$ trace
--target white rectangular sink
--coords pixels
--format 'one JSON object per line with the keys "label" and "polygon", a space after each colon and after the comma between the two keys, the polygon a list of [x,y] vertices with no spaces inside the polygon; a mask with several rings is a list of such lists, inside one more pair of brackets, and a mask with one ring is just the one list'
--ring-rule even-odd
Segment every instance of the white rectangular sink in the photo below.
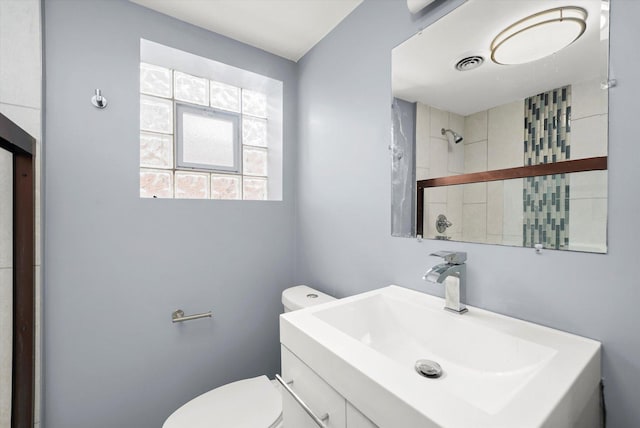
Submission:
{"label": "white rectangular sink", "polygon": [[[281,342],[304,361],[339,392],[381,427],[538,427],[573,427],[600,383],[600,346],[598,342],[472,307],[463,315],[443,311],[443,299],[396,286],[390,286],[381,289],[283,315],[281,319]],[[434,360],[442,367],[443,375],[436,379],[422,377],[413,369],[418,359]]]}

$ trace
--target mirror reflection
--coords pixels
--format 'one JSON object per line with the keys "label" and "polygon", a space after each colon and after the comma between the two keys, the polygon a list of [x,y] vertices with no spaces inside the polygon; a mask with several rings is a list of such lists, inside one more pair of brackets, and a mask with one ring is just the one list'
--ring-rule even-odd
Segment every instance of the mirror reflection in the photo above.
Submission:
{"label": "mirror reflection", "polygon": [[[601,244],[606,243],[607,191],[606,171],[588,171],[563,175],[533,177],[478,183],[428,188],[424,190],[425,205],[424,238],[470,242],[532,247],[541,242],[548,248],[593,252],[603,252]],[[563,180],[568,183],[558,190],[558,183]],[[536,199],[534,195],[536,186],[541,197]],[[526,194],[523,201],[523,190]],[[557,189],[560,197],[556,197]]]}
{"label": "mirror reflection", "polygon": [[[553,1],[470,0],[393,50],[393,114],[392,235],[398,236],[422,235],[427,238],[523,246],[542,244],[547,248],[597,252],[606,252],[608,80],[608,3],[599,0],[575,1],[570,4]],[[464,184],[456,185],[440,178],[454,176]],[[514,179],[497,180],[493,175],[496,171],[510,173],[499,177]],[[415,190],[424,187],[424,194]]]}

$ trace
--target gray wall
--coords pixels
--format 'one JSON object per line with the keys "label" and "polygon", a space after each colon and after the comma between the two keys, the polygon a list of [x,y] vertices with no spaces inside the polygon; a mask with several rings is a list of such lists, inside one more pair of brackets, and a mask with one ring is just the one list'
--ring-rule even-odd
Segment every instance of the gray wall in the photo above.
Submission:
{"label": "gray wall", "polygon": [[403,0],[367,0],[300,61],[300,113],[299,182],[306,184],[298,188],[298,256],[296,279],[338,296],[345,296],[394,283],[432,294],[442,295],[442,289],[421,280],[424,271],[438,260],[427,256],[436,249],[467,250],[469,279],[468,300],[470,304],[600,340],[604,344],[603,363],[610,427],[621,428],[640,426],[640,408],[637,404],[640,381],[640,338],[638,334],[640,290],[637,268],[640,264],[640,253],[637,248],[640,229],[637,220],[640,147],[637,136],[637,99],[640,89],[637,73],[640,62],[637,46],[640,30],[635,21],[640,14],[640,3],[636,0],[611,0],[611,71],[619,84],[610,93],[609,254],[601,255],[547,250],[539,256],[531,249],[447,242],[425,241],[390,237],[390,155],[388,150],[391,121],[391,49],[461,1],[437,2],[423,15],[412,19]]}
{"label": "gray wall", "polygon": [[[45,388],[44,424],[49,428],[100,427],[157,428],[176,407],[208,389],[243,377],[274,373],[279,367],[278,328],[281,289],[292,285],[294,238],[294,165],[296,154],[297,64],[120,0],[45,1],[46,61],[46,181]],[[284,81],[284,202],[273,202],[140,199],[138,189],[139,151],[139,41],[141,37]],[[170,322],[171,312],[180,307],[188,313],[214,310],[214,318],[175,325]],[[106,110],[98,110],[89,103],[95,87],[102,89],[110,104]]]}

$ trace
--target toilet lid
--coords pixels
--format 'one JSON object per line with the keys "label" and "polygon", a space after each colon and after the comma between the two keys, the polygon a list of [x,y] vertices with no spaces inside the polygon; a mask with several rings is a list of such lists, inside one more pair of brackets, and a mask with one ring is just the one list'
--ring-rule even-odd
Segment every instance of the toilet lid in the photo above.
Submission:
{"label": "toilet lid", "polygon": [[277,421],[282,411],[282,403],[280,394],[265,375],[254,378],[241,380],[216,388],[193,399],[175,411],[163,424],[163,428],[202,428],[223,427],[246,428],[269,427]]}

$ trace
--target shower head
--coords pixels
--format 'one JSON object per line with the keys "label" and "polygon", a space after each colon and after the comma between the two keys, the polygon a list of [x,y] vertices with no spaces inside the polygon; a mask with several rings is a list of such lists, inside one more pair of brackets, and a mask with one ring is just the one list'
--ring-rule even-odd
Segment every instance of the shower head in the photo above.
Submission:
{"label": "shower head", "polygon": [[451,133],[454,139],[454,142],[457,144],[463,141],[463,137],[454,131],[450,129],[441,128],[441,134],[444,136],[447,132]]}

